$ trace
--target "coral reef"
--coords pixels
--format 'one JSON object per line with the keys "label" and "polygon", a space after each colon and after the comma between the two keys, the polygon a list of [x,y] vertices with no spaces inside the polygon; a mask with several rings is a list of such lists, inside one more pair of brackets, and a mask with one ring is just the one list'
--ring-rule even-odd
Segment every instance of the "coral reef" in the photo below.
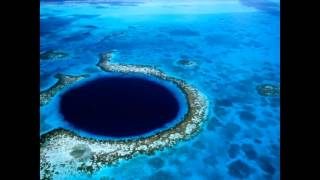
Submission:
{"label": "coral reef", "polygon": [[[71,131],[59,128],[42,135],[41,138],[41,158],[40,162],[41,168],[41,178],[44,179],[51,174],[62,173],[75,173],[79,171],[91,174],[105,165],[111,165],[116,163],[122,159],[129,159],[138,154],[152,154],[156,151],[172,146],[181,141],[187,140],[195,136],[201,129],[203,124],[207,117],[208,103],[206,97],[197,90],[183,81],[169,76],[159,70],[149,66],[113,64],[109,64],[114,52],[111,51],[100,55],[100,59],[97,65],[101,70],[108,72],[133,73],[141,73],[147,75],[154,76],[173,83],[177,85],[185,95],[188,107],[188,111],[184,116],[182,120],[173,127],[162,131],[156,134],[146,137],[142,137],[138,139],[120,139],[104,140],[82,137]],[[59,82],[47,91],[46,96],[46,103],[60,89],[67,85],[65,78],[61,78]],[[75,160],[81,154],[87,150],[91,149],[90,157],[86,162]],[[80,78],[78,77],[62,76],[68,79],[70,84],[70,77],[74,82]],[[81,148],[78,147],[79,144],[83,144]]]}
{"label": "coral reef", "polygon": [[244,121],[251,122],[255,121],[256,120],[256,116],[252,113],[249,111],[242,111],[238,112],[239,114],[239,118]]}
{"label": "coral reef", "polygon": [[188,68],[192,68],[197,66],[197,63],[194,61],[186,59],[181,59],[176,62],[176,63],[181,66]]}
{"label": "coral reef", "polygon": [[209,155],[203,159],[203,162],[207,165],[213,167],[217,164],[218,161],[217,160],[216,155],[212,154],[210,155]]}
{"label": "coral reef", "polygon": [[232,122],[228,122],[228,123],[224,125],[225,126],[221,129],[221,131],[222,129],[221,134],[226,140],[232,140],[237,134],[237,133],[241,131],[241,127],[237,124]]}
{"label": "coral reef", "polygon": [[247,158],[251,160],[256,159],[258,155],[257,154],[257,153],[254,148],[253,145],[249,144],[242,144],[241,147],[242,150],[245,154]]}
{"label": "coral reef", "polygon": [[267,156],[262,156],[258,158],[257,161],[258,164],[261,169],[265,172],[269,174],[273,175],[276,171],[275,167],[273,166],[271,162],[272,162],[272,159]]}
{"label": "coral reef", "polygon": [[207,130],[212,131],[216,131],[214,130],[218,127],[221,127],[222,124],[221,123],[216,117],[212,117],[209,121],[207,125]]}
{"label": "coral reef", "polygon": [[237,160],[233,161],[231,164],[230,163],[228,167],[229,173],[230,175],[236,177],[240,179],[244,179],[249,177],[251,174],[252,168],[244,162],[241,160]]}
{"label": "coral reef", "polygon": [[55,77],[56,78],[58,79],[57,83],[48,89],[41,92],[40,93],[40,106],[42,106],[47,105],[55,94],[60,90],[66,87],[75,82],[85,78],[89,76],[90,75],[85,74],[85,75],[74,76],[70,75],[56,74]]}
{"label": "coral reef", "polygon": [[233,104],[233,102],[229,99],[217,99],[216,101],[216,105],[221,106],[227,107],[231,107]]}
{"label": "coral reef", "polygon": [[88,159],[92,156],[92,154],[91,150],[88,145],[84,144],[78,144],[73,147],[71,153],[70,151],[70,155],[76,159],[83,161],[87,160]]}
{"label": "coral reef", "polygon": [[68,56],[68,54],[64,52],[51,50],[47,50],[49,51],[45,51],[44,53],[40,54],[40,59],[45,60],[54,59],[58,59],[63,58]]}
{"label": "coral reef", "polygon": [[171,180],[176,179],[178,178],[174,176],[174,174],[168,171],[164,171],[160,170],[149,177],[148,180]]}
{"label": "coral reef", "polygon": [[278,86],[270,84],[261,84],[263,85],[258,85],[256,88],[257,91],[259,95],[264,96],[272,97],[273,96],[279,96],[280,94],[280,88]]}
{"label": "coral reef", "polygon": [[230,158],[234,158],[239,154],[240,150],[240,146],[237,144],[231,144],[229,147],[228,151],[228,155]]}
{"label": "coral reef", "polygon": [[159,169],[163,167],[164,166],[164,162],[161,158],[157,157],[150,159],[148,162],[149,165],[157,169]]}

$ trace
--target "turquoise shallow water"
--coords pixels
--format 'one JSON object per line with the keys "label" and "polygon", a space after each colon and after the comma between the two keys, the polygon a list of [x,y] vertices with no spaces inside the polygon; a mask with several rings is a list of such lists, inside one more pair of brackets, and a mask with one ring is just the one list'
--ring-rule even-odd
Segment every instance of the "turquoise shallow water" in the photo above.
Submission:
{"label": "turquoise shallow water", "polygon": [[[70,54],[65,58],[40,61],[40,86],[42,91],[56,83],[55,74],[59,73],[77,75],[88,73],[100,75],[100,70],[95,66],[99,59],[99,53],[111,50],[117,50],[112,62],[126,64],[149,65],[156,67],[170,75],[184,80],[197,88],[207,96],[210,104],[209,108],[209,119],[198,136],[190,141],[181,143],[173,148],[148,156],[142,155],[127,161],[121,161],[118,165],[105,168],[89,177],[85,174],[71,175],[66,174],[63,179],[188,179],[279,179],[280,145],[280,97],[264,97],[257,94],[256,86],[264,83],[279,85],[280,81],[280,28],[279,1],[262,1],[243,0],[237,1],[170,2],[156,1],[130,3],[82,2],[41,2],[40,7],[40,53],[49,50],[57,50]],[[58,94],[49,105],[41,107],[41,134],[60,126],[67,126],[56,109],[59,96]],[[197,64],[193,67],[185,67],[177,62],[182,59],[188,59]]]}

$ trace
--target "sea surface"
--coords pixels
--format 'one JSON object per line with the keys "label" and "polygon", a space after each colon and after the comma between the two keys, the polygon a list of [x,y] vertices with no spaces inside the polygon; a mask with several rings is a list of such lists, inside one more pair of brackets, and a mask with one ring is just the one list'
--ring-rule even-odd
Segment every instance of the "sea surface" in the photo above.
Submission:
{"label": "sea surface", "polygon": [[[272,84],[280,87],[280,0],[225,0],[185,1],[179,0],[95,1],[63,1],[41,0],[40,5],[40,53],[52,50],[67,53],[66,58],[40,59],[40,91],[46,90],[58,82],[54,76],[58,73],[73,75],[104,73],[96,66],[101,52],[115,51],[112,63],[143,65],[149,65],[159,69],[171,76],[184,80],[206,95],[209,101],[209,117],[200,133],[191,140],[152,155],[139,155],[132,159],[119,162],[117,165],[105,167],[91,176],[85,174],[71,175],[65,174],[62,179],[69,180],[77,179],[82,180],[92,179],[101,180],[109,179],[122,180],[150,179],[155,180],[181,179],[186,180],[223,180],[242,179],[263,180],[280,179],[280,96],[266,97],[259,94],[256,87],[262,84]],[[41,107],[40,134],[46,133],[57,127],[68,126],[56,109],[59,98],[57,94],[49,104]],[[180,60],[187,60],[196,65],[190,67],[182,64]]]}

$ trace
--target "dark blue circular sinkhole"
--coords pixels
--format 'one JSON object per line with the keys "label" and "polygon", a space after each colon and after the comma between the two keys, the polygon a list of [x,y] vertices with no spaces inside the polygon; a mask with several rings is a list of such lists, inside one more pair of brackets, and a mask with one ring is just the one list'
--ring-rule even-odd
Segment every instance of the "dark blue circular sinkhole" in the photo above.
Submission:
{"label": "dark blue circular sinkhole", "polygon": [[179,102],[172,92],[166,87],[160,84],[144,78],[136,77],[101,77],[96,79],[89,81],[82,85],[66,92],[61,96],[60,105],[60,112],[66,121],[70,123],[75,127],[86,132],[101,136],[116,137],[127,137],[141,135],[151,132],[162,127],[176,118],[180,110]]}

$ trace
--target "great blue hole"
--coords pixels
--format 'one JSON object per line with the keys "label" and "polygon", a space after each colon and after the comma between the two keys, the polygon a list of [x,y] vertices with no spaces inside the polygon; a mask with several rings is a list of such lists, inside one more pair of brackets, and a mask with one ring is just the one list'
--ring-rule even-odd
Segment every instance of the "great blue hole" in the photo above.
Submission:
{"label": "great blue hole", "polygon": [[163,127],[175,119],[179,112],[180,108],[179,103],[173,92],[161,84],[145,78],[135,77],[101,77],[96,79],[89,81],[78,87],[69,90],[62,94],[60,102],[60,112],[63,116],[65,120],[75,127],[86,132],[101,136],[114,137],[129,137],[141,135],[148,133]]}

